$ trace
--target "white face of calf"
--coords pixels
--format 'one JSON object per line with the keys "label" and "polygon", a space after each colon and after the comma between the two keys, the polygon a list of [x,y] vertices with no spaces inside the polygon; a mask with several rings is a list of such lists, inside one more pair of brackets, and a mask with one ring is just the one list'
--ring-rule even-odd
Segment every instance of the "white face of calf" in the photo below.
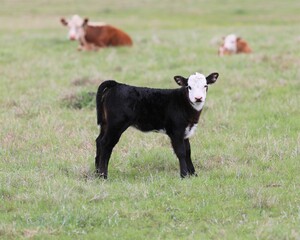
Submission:
{"label": "white face of calf", "polygon": [[203,108],[206,98],[207,91],[208,89],[208,85],[211,84],[215,83],[219,75],[218,73],[213,73],[206,77],[202,74],[198,73],[196,73],[187,78],[185,78],[181,76],[175,76],[174,78],[178,85],[188,88],[187,89],[187,94],[189,101],[191,105],[195,110],[199,111]]}
{"label": "white face of calf", "polygon": [[237,50],[237,36],[234,34],[229,34],[231,35],[227,35],[224,40],[224,45],[223,45],[225,49],[231,52],[234,52],[234,54]]}
{"label": "white face of calf", "polygon": [[69,28],[68,37],[71,40],[79,40],[83,38],[85,34],[83,25],[87,23],[87,19],[83,20],[80,16],[76,15],[74,15],[70,20],[66,20],[63,18],[61,19],[61,23]]}

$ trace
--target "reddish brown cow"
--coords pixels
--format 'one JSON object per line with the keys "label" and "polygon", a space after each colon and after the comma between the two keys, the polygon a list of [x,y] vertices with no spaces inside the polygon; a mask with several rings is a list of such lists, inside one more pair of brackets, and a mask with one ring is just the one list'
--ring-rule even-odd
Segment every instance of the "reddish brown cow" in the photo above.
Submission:
{"label": "reddish brown cow", "polygon": [[132,46],[132,41],[129,35],[117,28],[107,24],[103,23],[90,23],[87,18],[83,20],[77,15],[75,15],[68,21],[63,18],[61,20],[62,24],[69,27],[69,40],[76,40],[80,42],[80,46],[78,50],[96,50],[100,48],[108,47],[113,46]]}
{"label": "reddish brown cow", "polygon": [[226,55],[236,54],[243,53],[251,53],[252,51],[247,42],[241,38],[233,34],[229,34],[231,35],[227,35],[224,39],[224,41],[223,43],[219,48],[218,54],[221,56]]}
{"label": "reddish brown cow", "polygon": [[110,25],[98,26],[92,26],[87,24],[89,19],[85,19],[83,24],[83,28],[85,33],[85,40],[89,43],[91,43],[98,47],[119,46],[130,46],[132,45],[132,41],[129,35],[124,32],[121,30],[114,27]]}

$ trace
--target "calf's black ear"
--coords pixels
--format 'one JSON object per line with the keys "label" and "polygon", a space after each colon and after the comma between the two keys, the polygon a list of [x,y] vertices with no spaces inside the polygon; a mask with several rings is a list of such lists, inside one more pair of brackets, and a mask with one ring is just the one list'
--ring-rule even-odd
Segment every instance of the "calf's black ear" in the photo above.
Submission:
{"label": "calf's black ear", "polygon": [[177,84],[181,86],[187,86],[188,79],[185,78],[181,76],[174,76],[174,79]]}
{"label": "calf's black ear", "polygon": [[217,73],[211,73],[210,75],[206,77],[207,83],[208,84],[212,84],[216,82],[218,78],[219,74]]}

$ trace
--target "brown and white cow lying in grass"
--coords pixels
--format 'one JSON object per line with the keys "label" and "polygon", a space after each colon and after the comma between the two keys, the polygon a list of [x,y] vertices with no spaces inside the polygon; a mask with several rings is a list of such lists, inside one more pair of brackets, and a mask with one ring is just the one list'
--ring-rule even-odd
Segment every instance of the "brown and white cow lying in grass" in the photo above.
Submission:
{"label": "brown and white cow lying in grass", "polygon": [[101,48],[113,46],[132,46],[132,41],[129,35],[113,26],[102,23],[91,22],[86,18],[83,20],[79,15],[75,15],[69,20],[64,19],[66,18],[61,18],[61,23],[69,28],[69,32],[68,35],[70,40],[75,40],[79,41],[80,45],[78,50],[97,50]]}
{"label": "brown and white cow lying in grass", "polygon": [[230,34],[225,37],[223,43],[219,48],[218,53],[220,56],[227,55],[243,53],[251,53],[252,51],[247,42],[241,38],[236,36],[235,34]]}

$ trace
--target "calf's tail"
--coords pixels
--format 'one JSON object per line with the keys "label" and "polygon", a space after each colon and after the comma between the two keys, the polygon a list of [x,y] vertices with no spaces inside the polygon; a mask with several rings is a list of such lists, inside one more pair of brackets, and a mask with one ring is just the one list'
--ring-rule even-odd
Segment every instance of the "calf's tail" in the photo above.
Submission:
{"label": "calf's tail", "polygon": [[117,85],[117,82],[112,80],[107,80],[109,81],[103,81],[105,82],[101,83],[98,89],[96,97],[96,102],[97,120],[97,124],[100,125],[102,124],[102,116],[103,102],[106,94],[108,90]]}

